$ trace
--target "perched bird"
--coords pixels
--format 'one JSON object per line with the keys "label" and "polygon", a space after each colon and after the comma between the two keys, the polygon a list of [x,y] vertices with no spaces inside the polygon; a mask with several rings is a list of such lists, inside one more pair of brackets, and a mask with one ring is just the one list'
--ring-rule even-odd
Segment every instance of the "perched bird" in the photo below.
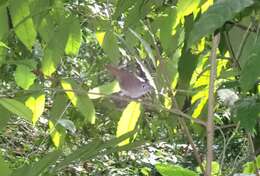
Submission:
{"label": "perched bird", "polygon": [[150,84],[146,82],[139,78],[135,75],[134,74],[122,69],[120,69],[114,66],[110,65],[106,65],[106,67],[111,74],[116,77],[116,78],[119,82],[120,87],[123,94],[132,98],[138,98],[150,91],[152,87],[151,88]]}

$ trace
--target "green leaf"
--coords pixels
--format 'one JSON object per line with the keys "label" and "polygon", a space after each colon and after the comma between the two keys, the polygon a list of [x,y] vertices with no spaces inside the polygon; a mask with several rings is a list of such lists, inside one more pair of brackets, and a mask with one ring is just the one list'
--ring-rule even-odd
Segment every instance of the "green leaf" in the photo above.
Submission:
{"label": "green leaf", "polygon": [[118,82],[117,81],[113,81],[113,82],[108,83],[94,88],[89,90],[88,95],[90,99],[97,99],[105,96],[110,95],[112,94],[120,91],[120,87]]}
{"label": "green leaf", "polygon": [[103,49],[104,51],[113,62],[117,62],[120,56],[119,47],[117,41],[117,39],[115,35],[112,31],[108,31],[106,32],[97,32],[96,35],[98,41],[100,45]]}
{"label": "green leaf", "polygon": [[10,0],[9,5],[10,13],[15,32],[18,37],[26,47],[30,50],[31,50],[33,45],[34,45],[36,37],[37,34],[31,17],[29,5],[30,5],[28,0],[16,1],[18,0]]}
{"label": "green leaf", "polygon": [[155,61],[156,61],[155,57],[153,53],[153,51],[149,43],[142,38],[141,35],[140,35],[133,30],[129,28],[129,31],[141,42],[145,49],[148,55],[152,61],[155,67],[156,65]]}
{"label": "green leaf", "polygon": [[0,10],[0,19],[1,23],[0,32],[0,66],[4,63],[5,59],[5,57],[7,50],[8,46],[5,43],[9,28],[7,12],[7,8],[3,6],[3,8],[1,5]]}
{"label": "green leaf", "polygon": [[49,119],[54,121],[55,123],[58,119],[62,118],[63,114],[64,114],[64,110],[66,110],[66,107],[68,103],[68,100],[65,94],[63,93],[57,93],[54,98],[53,103],[53,105],[50,111]]}
{"label": "green leaf", "polygon": [[67,130],[71,132],[71,133],[75,133],[76,131],[76,127],[74,123],[70,120],[66,119],[59,119],[57,122],[57,124],[61,125],[63,127]]}
{"label": "green leaf", "polygon": [[177,176],[198,176],[200,175],[195,172],[188,169],[182,168],[183,167],[167,164],[156,164],[155,166],[158,172],[163,176],[174,176],[172,175]]}
{"label": "green leaf", "polygon": [[10,112],[10,111],[7,110],[1,106],[0,107],[0,111],[1,115],[0,120],[0,131],[4,129],[6,126],[8,122],[12,115]]}
{"label": "green leaf", "polygon": [[25,104],[30,110],[31,108],[32,114],[33,112],[32,123],[35,125],[39,118],[42,114],[44,110],[45,104],[45,94],[43,93],[36,93],[32,95],[26,100]]}
{"label": "green leaf", "polygon": [[260,118],[260,103],[258,102],[257,102],[256,98],[252,97],[248,97],[250,98],[239,99],[241,100],[236,101],[234,106],[232,109],[232,114],[234,117],[235,121],[240,121],[240,126],[250,131],[252,131],[256,124],[258,119]]}
{"label": "green leaf", "polygon": [[118,0],[117,2],[115,11],[113,15],[113,19],[114,19],[116,20],[121,14],[122,16],[122,13],[126,12],[127,8],[128,9],[136,3],[136,1],[132,1]]}
{"label": "green leaf", "polygon": [[12,171],[11,170],[9,167],[9,163],[4,160],[2,156],[0,156],[0,165],[1,175],[6,176],[10,176]]}
{"label": "green leaf", "polygon": [[201,0],[179,0],[177,4],[178,16],[180,18],[181,18],[185,16],[190,15],[192,13],[197,10]]}
{"label": "green leaf", "polygon": [[48,123],[49,130],[48,128],[48,130],[49,132],[53,143],[56,148],[60,148],[64,142],[65,141],[66,133],[65,129],[62,127],[58,125],[57,126],[57,122],[53,120],[49,120]]}
{"label": "green leaf", "polygon": [[188,49],[192,44],[196,42],[201,38],[207,35],[212,33],[217,29],[222,26],[225,22],[232,19],[236,14],[240,12],[245,8],[253,4],[255,2],[252,0],[230,0],[226,1],[221,1],[217,3],[216,3],[212,6],[203,14],[201,16],[197,22],[195,23],[193,28],[190,33],[188,43]]}
{"label": "green leaf", "polygon": [[[188,90],[192,76],[193,73],[197,65],[198,60],[198,56],[197,55],[193,55],[190,50],[185,51],[184,49],[179,60],[178,67],[179,76],[178,83],[178,87],[176,88],[183,90]],[[176,99],[179,106],[179,107],[183,107],[186,98],[181,92],[177,92],[176,95]]]}
{"label": "green leaf", "polygon": [[243,91],[246,91],[252,88],[260,76],[260,68],[259,70],[260,61],[259,56],[260,58],[260,42],[258,41],[247,57],[246,62],[241,73],[240,81],[240,85],[241,85]]}
{"label": "green leaf", "polygon": [[51,152],[47,154],[41,159],[37,162],[30,165],[27,165],[17,169],[12,173],[12,176],[19,176],[23,175],[30,176],[38,176],[44,172],[47,168],[53,165],[61,154],[61,151],[57,150],[58,151]]}
{"label": "green leaf", "polygon": [[[59,22],[58,26],[54,25],[51,24],[54,22],[47,18],[42,21],[41,32],[42,30],[41,35],[43,35],[45,39],[48,42],[44,52],[44,55],[42,63],[42,70],[45,76],[51,76],[52,73],[56,71],[56,66],[60,63],[62,55],[64,54],[65,47],[66,47],[71,28],[71,24],[74,23],[72,17],[66,17],[68,18],[59,17],[61,18]],[[74,49],[75,49],[79,48],[78,47],[77,45]],[[71,40],[69,45],[70,45],[72,41]],[[52,25],[47,25],[50,24]]]}
{"label": "green leaf", "polygon": [[30,122],[32,121],[32,113],[30,109],[28,108],[22,103],[16,100],[12,99],[5,98],[1,98],[0,100],[0,104],[5,108],[11,112],[15,114],[24,118]]}
{"label": "green leaf", "polygon": [[89,98],[87,92],[82,89],[75,81],[71,80],[62,80],[61,83],[62,86],[64,90],[65,90],[68,97],[72,103],[82,114],[85,118],[85,120],[94,125],[96,117],[95,116],[95,110],[94,106],[92,102]]}
{"label": "green leaf", "polygon": [[39,29],[40,24],[41,26],[42,21],[48,14],[51,8],[51,4],[50,0],[32,0],[30,6],[31,14],[33,14],[33,21],[35,26],[38,31]]}
{"label": "green leaf", "polygon": [[165,16],[161,17],[163,18],[158,19],[160,22],[160,27],[159,25],[160,31],[160,40],[162,44],[163,49],[168,53],[170,53],[170,50],[172,50],[173,40],[173,32],[175,28],[177,21],[177,8],[175,7],[171,7],[173,8],[168,8],[165,12]]}
{"label": "green leaf", "polygon": [[15,72],[15,80],[18,86],[19,86],[26,90],[29,89],[30,86],[33,85],[34,81],[36,78],[36,76],[32,73],[30,68],[24,65],[18,65]]}
{"label": "green leaf", "polygon": [[8,26],[8,20],[7,11],[6,7],[0,7],[0,19],[1,23],[0,34],[0,40],[4,39],[3,38],[8,32],[9,27]]}
{"label": "green leaf", "polygon": [[71,16],[70,19],[73,22],[70,25],[68,39],[65,49],[65,53],[69,55],[76,55],[78,54],[81,43],[81,39],[82,35],[80,25],[78,18]]}
{"label": "green leaf", "polygon": [[66,133],[65,129],[60,127],[60,126],[54,124],[57,124],[59,119],[63,118],[64,113],[66,109],[67,103],[68,105],[68,100],[65,94],[63,93],[57,93],[54,98],[53,106],[52,107],[50,111],[50,113],[48,125],[49,129],[48,130],[50,133],[51,139],[56,148],[57,148],[61,147],[65,140],[66,134]]}
{"label": "green leaf", "polygon": [[[116,136],[118,137],[122,135],[135,129],[136,126],[139,118],[141,114],[141,103],[133,101],[131,102],[130,102],[124,110],[117,125],[117,129]],[[126,139],[126,140],[120,143],[119,146],[122,146],[128,144],[130,141],[130,139]]]}

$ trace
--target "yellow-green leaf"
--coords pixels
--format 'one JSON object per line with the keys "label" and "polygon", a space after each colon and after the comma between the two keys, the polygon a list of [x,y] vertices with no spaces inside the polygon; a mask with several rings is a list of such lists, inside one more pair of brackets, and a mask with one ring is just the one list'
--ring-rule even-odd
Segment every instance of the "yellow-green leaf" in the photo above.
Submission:
{"label": "yellow-green leaf", "polygon": [[55,123],[51,120],[49,120],[48,124],[49,128],[49,132],[53,143],[56,148],[59,148],[63,143],[65,139],[66,133],[65,134],[65,129],[60,127],[60,126],[55,125]]}
{"label": "yellow-green leaf", "polygon": [[15,114],[24,118],[30,122],[32,121],[32,111],[28,108],[22,103],[16,100],[7,98],[1,98],[0,100],[0,104],[5,108],[11,112]]}
{"label": "yellow-green leaf", "polygon": [[90,90],[89,89],[88,95],[90,99],[96,99],[112,94],[120,91],[120,87],[118,82],[117,81],[113,81],[113,82],[108,83],[101,86],[96,87]]}
{"label": "yellow-green leaf", "polygon": [[32,114],[33,112],[32,123],[35,125],[39,118],[42,114],[44,110],[45,102],[45,95],[44,93],[41,93],[32,95],[26,100],[25,104],[30,110],[31,108]]}
{"label": "yellow-green leaf", "polygon": [[[118,137],[122,135],[135,129],[136,126],[139,118],[141,114],[141,106],[140,102],[133,101],[131,102],[130,102],[124,110],[120,119],[118,123],[117,128],[116,136]],[[128,144],[130,139],[126,139],[126,140],[120,143],[119,146],[125,145]]]}
{"label": "yellow-green leaf", "polygon": [[78,18],[72,16],[70,17],[72,22],[69,27],[68,41],[67,42],[65,49],[65,53],[69,55],[77,55],[81,44],[81,37],[82,33],[81,32],[80,23],[78,19]]}
{"label": "yellow-green leaf", "polygon": [[62,80],[61,83],[62,86],[64,90],[65,90],[68,97],[72,103],[82,114],[89,123],[94,124],[95,122],[95,110],[94,106],[92,102],[89,98],[86,90],[86,93],[75,81],[71,80]]}

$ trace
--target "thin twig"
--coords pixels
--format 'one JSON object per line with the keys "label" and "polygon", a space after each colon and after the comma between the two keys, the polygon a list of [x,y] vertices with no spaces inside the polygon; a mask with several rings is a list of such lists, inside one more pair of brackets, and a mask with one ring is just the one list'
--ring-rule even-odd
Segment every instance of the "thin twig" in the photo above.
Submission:
{"label": "thin twig", "polygon": [[235,66],[241,70],[241,67],[237,59],[232,46],[231,43],[228,33],[229,32],[224,31],[224,36],[228,49],[232,59],[232,61]]}
{"label": "thin twig", "polygon": [[211,59],[210,79],[209,86],[208,105],[208,111],[207,130],[207,150],[206,165],[206,169],[205,176],[210,176],[211,174],[212,166],[211,166],[213,159],[213,154],[214,134],[214,106],[215,102],[214,97],[214,85],[216,77],[216,70],[217,66],[216,59],[217,48],[218,48],[220,38],[220,34],[218,33],[217,35],[213,36],[212,41],[212,48],[211,55],[210,59]]}
{"label": "thin twig", "polygon": [[255,167],[255,172],[256,176],[260,176],[258,167],[257,166],[257,162],[256,158],[254,145],[251,134],[248,132],[247,135],[248,137],[248,141],[250,149],[250,157],[253,161],[254,169]]}
{"label": "thin twig", "polygon": [[233,131],[231,136],[229,138],[226,143],[224,141],[224,146],[221,156],[222,154],[222,160],[221,158],[219,173],[218,175],[222,175],[222,171],[221,173],[224,164],[226,152],[228,146],[231,141],[234,137],[238,130],[240,126],[240,123],[237,123],[235,130]]}
{"label": "thin twig", "polygon": [[252,25],[252,22],[251,22],[248,27],[245,33],[244,34],[242,39],[238,50],[237,53],[236,57],[237,61],[238,61],[241,56],[242,53],[247,40],[250,33],[250,29]]}

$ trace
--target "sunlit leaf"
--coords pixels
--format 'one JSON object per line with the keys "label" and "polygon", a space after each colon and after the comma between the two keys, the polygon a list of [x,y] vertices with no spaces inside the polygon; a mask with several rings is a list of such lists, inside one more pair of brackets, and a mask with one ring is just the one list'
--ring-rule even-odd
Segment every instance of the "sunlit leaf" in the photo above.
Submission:
{"label": "sunlit leaf", "polygon": [[29,50],[31,50],[33,45],[34,45],[36,37],[36,31],[34,27],[30,12],[30,8],[29,7],[30,5],[28,0],[17,1],[15,0],[10,0],[9,5],[10,13],[14,27],[15,32],[18,37]]}
{"label": "sunlit leaf", "polygon": [[156,166],[155,166],[157,171],[163,176],[174,176],[172,175],[177,176],[199,176],[199,174],[197,174],[197,173],[193,171],[176,165],[164,164],[156,164]]}
{"label": "sunlit leaf", "polygon": [[221,1],[211,6],[205,13],[201,15],[200,19],[195,23],[193,28],[191,32],[190,33],[190,37],[188,41],[188,47],[189,47],[194,43],[198,41],[201,38],[209,34],[213,33],[216,29],[220,27],[227,21],[233,18],[234,16],[245,8],[253,4],[255,2],[252,0],[230,0],[226,1]]}
{"label": "sunlit leaf", "polygon": [[37,124],[35,123],[37,122],[39,118],[42,114],[44,110],[45,102],[45,94],[43,93],[32,94],[26,101],[25,104],[30,110],[31,108],[32,114],[33,112],[32,122],[33,124]]}
{"label": "sunlit leaf", "polygon": [[87,92],[84,92],[82,88],[75,82],[72,80],[62,80],[61,83],[62,86],[64,90],[65,90],[68,97],[72,103],[82,114],[85,118],[85,120],[92,124],[96,123],[95,122],[95,111],[94,106],[92,102],[89,98]]}
{"label": "sunlit leaf", "polygon": [[117,81],[113,81],[113,82],[108,83],[94,88],[89,90],[88,95],[90,99],[95,99],[103,97],[120,91],[120,87],[118,82]]}
{"label": "sunlit leaf", "polygon": [[198,6],[199,5],[201,0],[179,0],[177,4],[178,16],[180,18],[184,17],[185,16],[189,15],[195,11],[197,10]]}
{"label": "sunlit leaf", "polygon": [[[77,29],[73,29],[71,25],[72,24],[77,23],[73,21],[74,17],[60,17],[60,20],[58,25],[53,25],[51,21],[48,18],[43,20],[41,25],[40,27],[42,32],[40,34],[44,36],[45,37],[47,41],[47,45],[44,51],[44,55],[42,63],[42,70],[45,76],[51,76],[52,73],[56,71],[56,67],[60,62],[63,55],[65,51],[66,45],[68,48],[67,47],[67,51],[74,52],[73,54],[78,51],[78,50],[80,43],[79,38],[81,38],[81,34],[79,35],[78,36]],[[71,47],[74,44],[70,42],[74,42],[75,46]],[[68,42],[69,39],[69,44]],[[71,54],[73,53],[68,53]]]}
{"label": "sunlit leaf", "polygon": [[5,108],[11,112],[15,114],[24,118],[30,122],[32,121],[32,111],[28,108],[22,103],[16,100],[12,99],[5,98],[1,98],[0,100],[0,104]]}
{"label": "sunlit leaf", "polygon": [[58,125],[58,120],[62,119],[63,116],[66,110],[67,104],[68,104],[68,100],[65,94],[63,93],[57,93],[54,98],[53,105],[50,111],[50,115],[48,124],[49,128],[48,130],[50,134],[51,138],[52,141],[56,148],[57,148],[61,147],[65,140],[66,135],[65,131],[66,130]]}
{"label": "sunlit leaf", "polygon": [[29,87],[33,84],[35,79],[36,79],[36,77],[32,72],[30,68],[24,65],[18,65],[15,72],[15,80],[17,84],[18,85],[24,89],[29,89]]}
{"label": "sunlit leaf", "polygon": [[70,25],[68,39],[65,49],[65,53],[69,55],[77,55],[81,44],[81,34],[82,36],[80,25],[78,18],[72,16],[70,17],[72,22]]}
{"label": "sunlit leaf", "polygon": [[97,32],[96,35],[97,40],[100,46],[102,46],[104,41],[104,38],[106,34],[106,32]]}
{"label": "sunlit leaf", "polygon": [[53,143],[56,148],[62,147],[61,146],[64,142],[66,134],[65,131],[65,129],[60,127],[61,126],[57,126],[56,122],[55,124],[53,120],[49,120],[48,122],[49,130],[50,135]]}
{"label": "sunlit leaf", "polygon": [[[116,136],[120,136],[135,129],[136,126],[139,118],[141,114],[141,105],[139,102],[131,101],[124,110],[120,119],[118,123],[117,128]],[[129,143],[131,141],[128,139],[119,144],[119,146],[125,145]]]}
{"label": "sunlit leaf", "polygon": [[117,62],[120,55],[119,51],[119,47],[117,41],[117,39],[113,31],[107,31],[105,32],[98,32],[96,33],[96,37],[100,45],[103,49],[104,51],[113,62]]}

